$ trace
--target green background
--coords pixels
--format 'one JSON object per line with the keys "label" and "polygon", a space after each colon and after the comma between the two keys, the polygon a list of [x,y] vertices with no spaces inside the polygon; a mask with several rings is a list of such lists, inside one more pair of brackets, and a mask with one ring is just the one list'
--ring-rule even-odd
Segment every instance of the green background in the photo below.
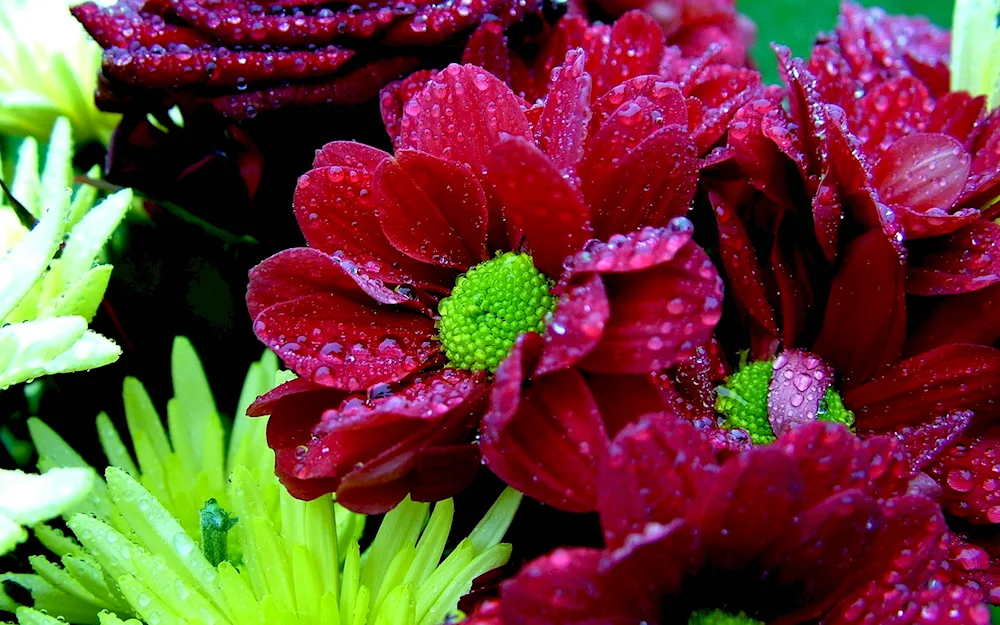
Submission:
{"label": "green background", "polygon": [[[758,27],[758,43],[753,53],[758,65],[768,82],[776,82],[777,78],[773,54],[768,44],[774,41],[790,46],[797,56],[806,56],[817,32],[832,30],[841,4],[838,0],[736,0],[738,9],[753,18]],[[869,6],[880,6],[890,13],[922,14],[941,26],[950,26],[953,3],[948,0],[892,0],[870,1],[866,0],[859,3]]]}

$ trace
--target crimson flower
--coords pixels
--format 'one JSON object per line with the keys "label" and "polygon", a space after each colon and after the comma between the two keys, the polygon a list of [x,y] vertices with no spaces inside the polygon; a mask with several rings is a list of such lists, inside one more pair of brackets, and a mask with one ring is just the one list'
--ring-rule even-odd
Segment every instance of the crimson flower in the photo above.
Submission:
{"label": "crimson flower", "polygon": [[991,618],[977,586],[951,567],[947,557],[951,538],[939,507],[930,498],[911,492],[912,474],[904,453],[895,441],[881,436],[862,442],[840,425],[811,423],[786,433],[775,444],[719,457],[705,437],[686,422],[654,413],[621,430],[601,462],[599,510],[606,543],[605,549],[560,549],[525,566],[518,575],[502,585],[499,602],[486,603],[471,622],[503,624],[666,623],[753,625],[759,623],[938,623],[987,624]]}
{"label": "crimson flower", "polygon": [[999,229],[990,200],[1000,193],[1000,163],[996,156],[998,114],[986,112],[983,99],[947,90],[947,34],[921,22],[847,5],[836,34],[822,39],[808,62],[792,58],[786,49],[777,48],[788,100],[787,110],[776,92],[745,105],[734,117],[728,135],[734,169],[708,182],[718,232],[719,254],[737,315],[727,316],[717,331],[723,344],[749,349],[752,360],[770,361],[780,349],[805,347],[831,370],[845,407],[854,412],[860,434],[887,433],[904,439],[944,419],[939,441],[923,470],[936,479],[945,513],[978,525],[1000,522],[1000,501],[995,474],[1000,411],[1000,327],[989,313],[1000,291]]}
{"label": "crimson flower", "polygon": [[468,0],[453,3],[373,1],[368,4],[332,7],[307,0],[280,0],[266,4],[239,0],[121,0],[109,8],[89,1],[74,8],[73,13],[105,50],[102,66],[103,82],[98,94],[99,105],[111,111],[136,100],[193,110],[196,105],[207,104],[228,118],[243,119],[270,110],[332,104],[355,104],[373,98],[383,85],[417,68],[426,58],[415,50],[420,46],[438,46],[472,30],[489,14],[507,26],[536,10],[535,2],[505,2],[501,0]]}
{"label": "crimson flower", "polygon": [[685,56],[697,57],[713,46],[723,46],[725,62],[738,66],[751,65],[750,50],[756,38],[756,27],[751,19],[737,12],[734,0],[597,0],[591,5],[612,16],[618,16],[630,10],[639,9],[648,13],[662,28],[666,36],[668,45],[678,46]]}
{"label": "crimson flower", "polygon": [[[686,100],[676,86],[648,75],[631,78],[592,103],[592,82],[583,50],[571,50],[555,75],[546,98],[531,107],[482,67],[453,65],[437,74],[402,107],[394,156],[358,143],[331,143],[317,153],[314,168],[300,178],[294,200],[296,217],[310,247],[287,250],[264,261],[251,272],[247,300],[256,335],[300,377],[257,401],[254,414],[270,413],[269,442],[276,449],[278,474],[296,496],[307,498],[336,490],[339,503],[363,512],[385,511],[409,493],[420,500],[447,496],[467,484],[479,462],[480,446],[494,472],[531,495],[568,510],[594,509],[591,473],[608,440],[597,398],[626,405],[628,381],[682,360],[708,339],[721,313],[722,283],[707,256],[693,241],[687,213],[698,181],[697,152],[689,133]],[[488,401],[492,407],[478,447],[472,440]],[[526,378],[534,388],[521,391]]]}

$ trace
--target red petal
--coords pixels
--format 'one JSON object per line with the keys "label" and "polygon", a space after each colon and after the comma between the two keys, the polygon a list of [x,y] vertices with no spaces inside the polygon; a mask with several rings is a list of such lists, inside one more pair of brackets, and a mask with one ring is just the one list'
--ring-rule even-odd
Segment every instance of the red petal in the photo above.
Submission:
{"label": "red petal", "polygon": [[486,259],[487,208],[485,193],[468,167],[421,152],[400,149],[395,157],[382,161],[375,173],[375,200],[382,229],[394,247],[412,258],[425,262],[464,270]]}
{"label": "red petal", "polygon": [[639,422],[625,427],[614,439],[601,466],[598,505],[607,548],[615,549],[623,545],[628,535],[640,532],[647,523],[654,522],[666,524],[683,516],[689,502],[696,494],[707,474],[717,471],[715,453],[705,437],[688,422],[661,413],[643,417]]}
{"label": "red petal", "polygon": [[793,460],[773,446],[765,446],[729,458],[711,480],[707,480],[698,488],[696,497],[689,505],[684,519],[693,527],[697,527],[705,544],[706,554],[714,566],[726,569],[740,569],[750,565],[761,555],[761,545],[767,545],[789,531],[791,522],[800,508],[799,494],[803,486],[803,480]]}
{"label": "red petal", "polygon": [[873,162],[903,138],[927,131],[928,111],[934,106],[930,95],[922,82],[908,75],[894,77],[873,87],[857,102],[855,115],[857,119],[855,133],[863,142],[863,149]]}
{"label": "red petal", "polygon": [[650,16],[640,11],[630,11],[615,21],[611,27],[608,39],[599,42],[603,45],[596,50],[588,50],[588,70],[594,80],[595,95],[600,95],[627,80],[642,75],[657,74],[664,51],[664,40],[663,31]]}
{"label": "red petal", "polygon": [[574,285],[561,294],[551,320],[544,332],[545,345],[537,367],[532,375],[537,376],[570,367],[593,349],[599,342],[610,314],[609,304],[603,283],[599,275],[592,275],[583,283]]}
{"label": "red petal", "polygon": [[396,381],[421,368],[440,351],[440,345],[432,339],[436,334],[434,322],[426,316],[410,311],[363,301],[332,292],[303,296],[273,305],[261,312],[254,320],[254,330],[259,339],[279,355],[286,365],[300,375],[322,385],[349,390],[362,390],[378,383]]}
{"label": "red petal", "polygon": [[743,223],[729,198],[715,191],[709,191],[709,198],[713,207],[719,234],[719,247],[722,264],[728,278],[732,295],[736,298],[740,306],[766,330],[775,336],[779,334],[762,276],[760,266],[754,249]]}
{"label": "red petal", "polygon": [[404,109],[399,147],[413,149],[467,164],[477,173],[484,172],[489,156],[500,142],[510,137],[520,137],[531,140],[531,130],[520,103],[508,87],[483,69],[468,65],[462,66],[453,64],[436,75],[419,94],[412,99]]}
{"label": "red petal", "polygon": [[601,550],[581,548],[566,549],[560,548],[548,555],[526,564],[518,575],[503,583],[501,590],[502,599],[500,608],[503,623],[510,625],[561,625],[606,623],[610,625],[625,625],[626,621],[620,620],[622,599],[604,591],[600,582],[599,564],[603,554]]}
{"label": "red petal", "polygon": [[911,355],[950,343],[971,343],[983,345],[990,345],[1000,339],[1000,283],[974,292],[948,297],[937,307],[926,322],[909,339],[906,345],[906,353]]}
{"label": "red petal", "polygon": [[621,159],[611,173],[612,179],[603,198],[591,197],[598,236],[606,238],[614,234],[623,234],[644,226],[662,227],[672,218],[685,215],[691,207],[698,181],[697,155],[688,133],[683,127],[672,125],[655,131]]}
{"label": "red petal", "polygon": [[974,134],[986,111],[986,100],[985,96],[974,97],[966,92],[950,92],[937,99],[926,128],[927,132],[947,134],[956,138],[968,149],[971,145]]}
{"label": "red petal", "polygon": [[892,206],[907,207],[898,215],[908,238],[940,235],[952,231],[962,221],[940,219],[950,213],[962,193],[970,170],[971,158],[959,141],[947,135],[927,133],[907,135],[892,144],[872,170],[872,181],[881,201]]}
{"label": "red petal", "polygon": [[572,176],[584,154],[584,143],[591,117],[591,76],[584,70],[585,56],[580,49],[568,51],[564,64],[552,72],[553,79],[539,120],[535,125],[535,139],[539,148],[561,174]]}
{"label": "red petal", "polygon": [[526,494],[558,509],[575,512],[595,510],[597,493],[597,464],[604,452],[607,440],[599,411],[580,373],[572,368],[537,378],[525,388],[524,383],[537,361],[543,343],[536,333],[520,336],[511,352],[496,371],[489,410],[482,420],[480,445],[487,465],[503,480]]}
{"label": "red petal", "polygon": [[911,475],[923,471],[949,449],[963,433],[972,421],[973,413],[969,411],[954,411],[940,416],[929,422],[913,426],[900,427],[886,434],[900,441],[908,456]]}
{"label": "red petal", "polygon": [[[858,489],[879,498],[889,497],[905,492],[911,475],[906,455],[898,443],[883,435],[861,441],[843,425],[829,422],[817,421],[791,430],[776,443],[783,452],[796,460],[803,479],[802,506],[810,506],[824,500],[833,493],[853,489]],[[817,462],[817,457],[822,457],[823,462]]]}
{"label": "red petal", "polygon": [[943,249],[926,256],[918,266],[911,266],[907,275],[906,291],[918,295],[945,295],[966,293],[989,287],[1000,282],[1000,225],[983,219],[979,219],[955,231],[943,241]]}
{"label": "red petal", "polygon": [[1000,426],[995,425],[980,433],[967,435],[945,452],[939,461],[929,469],[929,473],[936,478],[943,488],[944,497],[941,503],[946,512],[971,523],[996,525],[1000,523],[1000,476],[996,473],[997,461],[1000,456]]}
{"label": "red petal", "polygon": [[136,43],[141,46],[150,47],[157,45],[182,44],[190,46],[196,46],[213,43],[211,39],[195,29],[166,22],[163,18],[158,19],[125,3],[116,3],[113,7],[101,6],[93,2],[87,2],[70,8],[72,13],[81,23],[92,37],[104,48],[118,47],[125,48]]}
{"label": "red petal", "polygon": [[587,373],[586,378],[588,387],[598,406],[608,435],[613,437],[626,426],[636,422],[641,417],[651,413],[670,412],[677,409],[671,402],[672,396],[663,389],[662,383],[653,375],[620,375]]}
{"label": "red petal", "polygon": [[427,83],[437,74],[436,70],[419,70],[401,80],[390,83],[381,90],[379,98],[381,117],[387,132],[394,145],[398,146],[405,105],[424,88]]}
{"label": "red petal", "polygon": [[[357,398],[346,400],[339,409],[326,412],[306,446],[296,450],[294,465],[278,465],[297,479],[334,479],[338,481],[338,501],[356,511],[371,514],[387,511],[409,492],[435,492],[437,485],[422,483],[423,478],[440,479],[441,465],[446,463],[456,473],[448,484],[467,483],[478,463],[472,462],[468,446],[454,444],[469,437],[484,407],[489,387],[482,375],[447,369],[413,381],[396,394],[366,401]],[[341,487],[345,490],[345,498],[340,497]]]}
{"label": "red petal", "polygon": [[794,428],[816,420],[821,402],[828,387],[833,383],[834,370],[808,351],[794,349],[784,351],[773,360],[773,371],[769,386],[767,403],[769,422],[775,434],[780,436]]}
{"label": "red petal", "polygon": [[502,24],[496,21],[484,21],[471,35],[462,54],[462,63],[482,67],[506,84],[511,85],[511,64],[510,53]]}
{"label": "red petal", "polygon": [[270,416],[267,422],[267,445],[275,450],[294,447],[309,442],[312,430],[319,422],[324,411],[337,407],[347,396],[348,392],[318,385],[301,378],[296,378],[259,397],[248,409],[247,414],[251,416]]}
{"label": "red petal", "polygon": [[383,304],[396,304],[408,301],[406,297],[384,286],[380,281],[372,279],[354,268],[342,259],[332,257],[310,248],[292,248],[278,253],[262,262],[250,271],[247,295],[247,304],[251,317],[255,318],[268,307],[312,294],[331,293],[362,303],[368,302],[372,299]]}
{"label": "red petal", "polygon": [[148,89],[174,89],[184,87],[243,87],[263,82],[295,80],[326,76],[334,73],[356,53],[352,50],[329,46],[313,51],[235,51],[213,46],[192,49],[186,46],[177,46],[157,53],[145,47],[130,46],[105,49],[102,65],[104,74],[127,84]]}
{"label": "red petal", "polygon": [[985,423],[997,415],[1000,405],[997,401],[1000,396],[1000,350],[983,346],[954,344],[940,347],[898,363],[880,377],[846,393],[844,399],[845,405],[856,413],[858,428],[881,430],[900,425],[915,425],[927,422],[940,415],[957,410],[972,410],[978,423]]}
{"label": "red petal", "polygon": [[833,282],[821,332],[812,349],[836,369],[846,388],[857,385],[883,370],[898,359],[906,336],[906,304],[903,289],[905,269],[892,246],[880,231],[870,231],[856,239],[847,249],[842,265]]}
{"label": "red petal", "polygon": [[691,355],[695,349],[709,338],[721,314],[722,283],[711,262],[701,249],[691,242],[691,223],[679,217],[668,228],[643,230],[629,235],[612,237],[607,244],[595,242],[567,262],[567,270],[562,282],[578,281],[592,273],[603,275],[611,306],[610,316],[600,342],[579,364],[584,368],[594,371],[612,373],[642,373],[664,368]]}
{"label": "red petal", "polygon": [[699,154],[705,154],[722,139],[734,116],[740,107],[762,94],[760,74],[755,70],[731,67],[727,65],[713,65],[699,73],[697,81],[687,86],[684,93],[689,99],[693,99],[702,108],[697,117],[699,123],[691,125],[691,134],[695,141]]}
{"label": "red petal", "polygon": [[532,256],[535,267],[548,276],[557,276],[561,271],[565,259],[582,248],[585,242],[592,238],[587,208],[579,191],[563,177],[549,158],[529,141],[515,138],[495,146],[488,160],[489,176],[503,210],[508,232],[520,233],[524,239],[523,249]]}
{"label": "red petal", "polygon": [[343,254],[367,273],[384,280],[422,284],[443,284],[450,287],[452,275],[406,257],[391,245],[383,232],[375,211],[372,162],[380,155],[382,161],[390,156],[371,148],[363,148],[353,143],[337,143],[326,146],[316,159],[325,162],[344,162],[314,169],[299,178],[294,197],[295,215],[309,246],[330,254]]}

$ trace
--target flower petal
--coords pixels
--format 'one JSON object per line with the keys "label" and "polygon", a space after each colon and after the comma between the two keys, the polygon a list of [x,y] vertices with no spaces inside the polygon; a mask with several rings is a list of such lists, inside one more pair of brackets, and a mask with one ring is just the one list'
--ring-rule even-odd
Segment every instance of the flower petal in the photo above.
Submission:
{"label": "flower petal", "polygon": [[581,282],[590,274],[602,275],[611,305],[610,316],[600,341],[578,364],[585,369],[609,373],[643,373],[667,367],[691,355],[698,346],[708,340],[721,315],[722,282],[705,253],[691,241],[691,224],[685,218],[677,218],[666,228],[657,229],[647,228],[629,235],[612,237],[608,243],[594,242],[568,261],[562,284]]}
{"label": "flower petal", "polygon": [[584,243],[593,237],[589,222],[589,212],[579,191],[563,177],[549,158],[527,140],[515,138],[496,144],[488,160],[489,178],[503,211],[508,233],[519,233],[524,238],[523,249],[531,256],[535,267],[548,276],[556,276],[560,273],[565,259],[583,247]]}
{"label": "flower petal", "polygon": [[432,339],[436,334],[433,320],[419,313],[382,305],[333,292],[320,292],[275,304],[262,311],[255,319],[254,330],[259,339],[279,355],[286,365],[299,375],[321,385],[348,390],[363,390],[377,383],[396,381],[421,368],[440,351],[440,345]]}
{"label": "flower petal", "polygon": [[394,158],[382,160],[375,173],[375,200],[382,229],[392,245],[406,255],[423,262],[465,270],[487,258],[486,241],[487,217],[486,197],[479,183],[468,167],[427,154],[410,150],[399,150]]}
{"label": "flower petal", "polygon": [[600,488],[598,492],[598,509],[607,547],[614,549],[622,546],[629,534],[638,533],[647,523],[654,522],[665,524],[683,516],[689,502],[695,495],[706,472],[714,473],[717,469],[715,453],[704,435],[687,422],[663,413],[646,415],[636,423],[625,427],[614,439],[600,467]]}
{"label": "flower petal", "polygon": [[538,365],[532,376],[537,376],[570,367],[593,349],[600,340],[609,317],[610,309],[604,285],[599,275],[592,275],[582,283],[573,285],[560,295],[551,320],[545,329],[544,337],[545,343]]}
{"label": "flower petal", "polygon": [[880,231],[871,230],[854,240],[846,251],[841,267],[833,281],[821,331],[813,347],[813,351],[834,367],[846,388],[857,385],[883,370],[899,358],[906,335],[906,303],[903,289],[905,269],[894,248]]}
{"label": "flower petal", "polygon": [[518,100],[509,87],[481,68],[469,65],[452,65],[437,74],[404,108],[399,146],[425,152],[468,165],[478,174],[484,172],[489,156],[500,142],[510,137],[520,137],[530,141],[532,136],[530,126]]}
{"label": "flower petal", "polygon": [[980,433],[967,434],[945,452],[938,462],[931,466],[929,472],[943,488],[942,508],[948,513],[971,523],[993,525],[1000,524],[1000,490],[996,471],[997,459],[1000,454],[1000,426],[994,425]]}
{"label": "flower petal", "polygon": [[908,293],[919,295],[946,295],[966,293],[989,287],[1000,282],[1000,224],[982,219],[978,219],[954,232],[943,241],[941,249],[925,256],[918,262],[912,262],[907,275],[906,289]]}
{"label": "flower petal", "polygon": [[585,70],[586,57],[581,49],[567,51],[566,61],[552,72],[553,79],[539,120],[535,125],[535,139],[539,149],[546,155],[557,170],[562,174],[572,176],[584,154],[584,143],[591,117],[591,77]]}
{"label": "flower petal", "polygon": [[379,97],[380,112],[386,131],[396,148],[400,140],[401,127],[405,105],[424,88],[424,86],[437,74],[435,70],[424,69],[413,73],[401,80],[390,83],[381,90]]}
{"label": "flower petal", "polygon": [[845,393],[844,404],[856,413],[858,428],[882,430],[901,425],[917,425],[954,410],[972,410],[977,423],[985,423],[997,415],[1000,407],[1000,350],[991,347],[962,344],[949,344],[907,359],[888,369],[882,376]]}
{"label": "flower petal", "polygon": [[816,420],[819,412],[820,404],[827,389],[833,383],[834,369],[806,350],[793,349],[784,351],[776,356],[772,364],[773,371],[768,390],[767,403],[769,423],[776,436],[780,436],[794,428]]}
{"label": "flower petal", "polygon": [[947,297],[938,305],[919,329],[909,337],[905,352],[909,355],[920,353],[950,343],[971,343],[990,346],[1000,339],[1000,283],[973,292]]}
{"label": "flower petal", "polygon": [[561,510],[583,512],[595,510],[597,493],[597,466],[607,444],[607,439],[598,409],[580,373],[572,368],[536,378],[527,388],[524,383],[537,362],[542,346],[542,339],[534,333],[520,336],[509,356],[497,368],[489,409],[482,421],[480,445],[487,465],[504,481],[530,496]]}
{"label": "flower petal", "polygon": [[916,425],[899,427],[886,434],[897,439],[908,456],[911,474],[915,475],[925,470],[953,445],[962,435],[971,422],[974,415],[971,411],[956,410],[940,416],[929,422]]}

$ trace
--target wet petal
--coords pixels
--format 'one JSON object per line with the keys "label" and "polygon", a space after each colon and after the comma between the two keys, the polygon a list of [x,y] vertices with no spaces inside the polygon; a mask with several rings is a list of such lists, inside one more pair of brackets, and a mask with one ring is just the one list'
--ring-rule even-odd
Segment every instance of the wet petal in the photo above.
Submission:
{"label": "wet petal", "polygon": [[580,48],[568,52],[564,63],[553,71],[553,78],[539,121],[534,125],[536,144],[561,174],[572,176],[583,155],[586,136],[591,117],[591,77],[585,70],[586,57]]}
{"label": "wet petal", "polygon": [[769,423],[776,436],[780,436],[796,427],[816,420],[822,400],[827,389],[833,383],[834,369],[806,350],[785,350],[776,357],[772,364],[773,371],[768,390],[767,403]]}
{"label": "wet petal", "polygon": [[568,287],[560,296],[550,322],[546,327],[544,335],[545,344],[536,370],[533,375],[540,375],[570,367],[593,349],[600,340],[609,317],[610,308],[603,282],[599,275],[592,275],[586,281]]}
{"label": "wet petal", "polygon": [[412,258],[425,262],[464,270],[486,259],[487,208],[485,194],[469,168],[419,151],[399,150],[395,157],[384,160],[375,172],[375,199],[381,228],[394,247]]}
{"label": "wet petal", "polygon": [[870,231],[854,240],[846,251],[840,270],[834,278],[821,332],[813,347],[813,351],[834,366],[847,388],[860,384],[898,359],[906,336],[906,303],[903,289],[905,270],[893,247],[880,231]]}
{"label": "wet petal", "polygon": [[957,230],[943,241],[940,248],[911,263],[907,276],[906,288],[908,293],[919,295],[946,295],[967,293],[989,287],[1000,282],[1000,224],[980,219]]}
{"label": "wet petal", "polygon": [[530,142],[522,139],[511,139],[496,145],[488,159],[489,177],[501,205],[508,232],[520,233],[524,240],[523,250],[531,255],[534,265],[547,276],[557,276],[566,258],[583,247],[584,243],[593,237],[589,222],[589,212],[579,191],[563,177],[549,158]]}
{"label": "wet petal", "polygon": [[513,136],[531,140],[531,130],[520,103],[508,87],[491,74],[475,66],[453,64],[436,75],[404,108],[399,147],[417,150],[469,165],[478,174],[484,171],[490,155],[499,143]]}
{"label": "wet petal", "polygon": [[1000,477],[995,470],[1000,456],[1000,426],[994,425],[984,431],[973,434],[967,434],[947,450],[928,471],[943,488],[942,508],[948,513],[971,523],[993,525],[1000,524]]}
{"label": "wet petal", "polygon": [[496,371],[489,409],[482,422],[481,448],[487,465],[503,480],[529,496],[562,510],[582,512],[595,510],[597,495],[597,467],[607,444],[607,439],[598,409],[580,373],[573,368],[538,377],[529,385],[523,384],[539,358],[543,340],[536,334],[525,334],[518,339],[512,351]]}
{"label": "wet petal", "polygon": [[989,347],[963,344],[949,344],[907,359],[888,369],[883,375],[846,393],[844,397],[844,404],[856,413],[858,427],[879,430],[901,425],[918,425],[954,410],[972,410],[977,423],[986,423],[1000,412],[1000,350]]}

